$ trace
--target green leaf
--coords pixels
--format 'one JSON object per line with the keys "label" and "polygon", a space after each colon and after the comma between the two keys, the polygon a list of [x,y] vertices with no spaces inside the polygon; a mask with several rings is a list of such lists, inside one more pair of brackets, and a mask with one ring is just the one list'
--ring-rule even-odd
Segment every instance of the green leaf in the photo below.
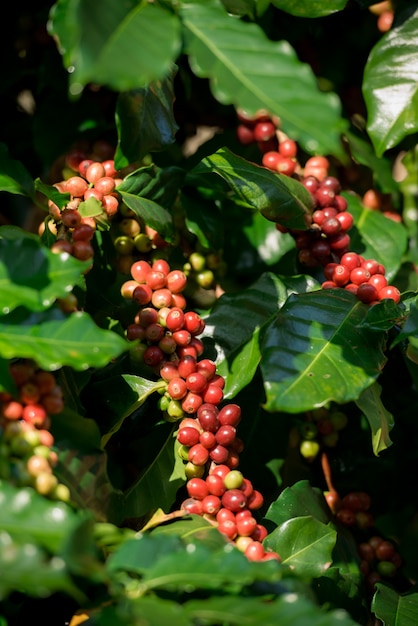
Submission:
{"label": "green leaf", "polygon": [[381,400],[381,394],[382,388],[376,381],[372,386],[362,392],[356,402],[357,406],[362,410],[369,423],[371,429],[373,452],[377,456],[384,450],[391,446],[392,442],[389,434],[394,425],[394,418],[392,414],[385,409]]}
{"label": "green leaf", "polygon": [[357,131],[351,130],[347,130],[344,134],[349,146],[350,153],[354,161],[369,168],[376,186],[384,193],[393,193],[397,191],[399,186],[397,182],[394,180],[392,171],[393,165],[389,158],[377,157],[368,137],[360,135]]}
{"label": "green leaf", "polygon": [[224,179],[240,201],[252,208],[259,211],[265,218],[291,228],[306,229],[306,217],[311,214],[313,206],[312,197],[302,184],[290,177],[274,173],[267,169],[250,162],[241,157],[234,154],[227,148],[222,148],[215,153],[205,158],[191,172],[197,175],[210,174],[215,173]]}
{"label": "green leaf", "polygon": [[86,312],[76,312],[65,318],[56,319],[50,314],[31,316],[25,311],[20,310],[5,316],[0,316],[0,353],[3,358],[10,359],[18,357],[34,359],[42,369],[53,370],[59,369],[66,364],[77,370],[83,370],[89,367],[103,367],[108,364],[110,360],[116,358],[129,349],[130,343],[112,331],[100,329]]}
{"label": "green leaf", "polygon": [[296,16],[310,18],[323,17],[341,10],[346,6],[348,0],[272,0],[272,4],[279,9]]}
{"label": "green leaf", "polygon": [[119,141],[114,158],[116,167],[120,169],[142,159],[151,152],[160,151],[174,142],[178,126],[173,113],[174,92],[173,83],[176,72],[172,71],[169,76],[161,81],[155,82],[142,89],[121,93],[118,98],[116,110],[116,122],[118,130]]}
{"label": "green leaf", "polygon": [[166,241],[174,241],[176,236],[171,211],[177,197],[178,191],[184,177],[184,173],[182,169],[174,166],[161,169],[154,165],[150,165],[139,169],[124,178],[123,182],[118,186],[117,190],[120,194],[124,203],[139,217],[148,225],[156,230]]}
{"label": "green leaf", "polygon": [[61,53],[67,69],[72,69],[70,76],[70,92],[77,96],[88,82],[93,82],[121,92],[146,87],[154,81],[161,80],[172,71],[173,64],[180,50],[180,22],[174,14],[156,4],[131,0],[121,3],[114,0],[102,0],[99,13],[94,0],[61,0],[54,5],[50,15],[49,32],[58,39]]}
{"label": "green leaf", "polygon": [[122,375],[104,379],[92,384],[89,388],[96,398],[96,407],[101,413],[100,427],[103,433],[105,433],[102,437],[102,447],[104,448],[111,436],[119,430],[125,419],[143,404],[149,396],[162,388],[162,381],[154,381],[145,379],[134,375],[124,374]]}
{"label": "green leaf", "polygon": [[269,534],[265,541],[265,545],[278,553],[282,563],[291,567],[294,572],[304,577],[319,577],[327,570],[332,562],[332,552],[335,546],[337,533],[330,524],[326,525],[310,516],[303,516],[289,519]]}
{"label": "green leaf", "polygon": [[53,554],[58,552],[62,547],[68,536],[80,522],[80,515],[74,511],[70,506],[62,502],[53,502],[38,494],[32,487],[25,487],[15,488],[4,481],[0,481],[0,495],[2,506],[2,511],[0,521],[0,531],[5,531],[16,539],[32,541]]}
{"label": "green leaf", "polygon": [[381,156],[385,151],[396,146],[407,136],[418,131],[418,69],[416,61],[418,50],[418,44],[416,34],[418,27],[418,8],[414,2],[397,15],[396,20],[391,29],[386,33],[382,37],[372,49],[364,69],[364,76],[362,88],[367,108],[367,129],[375,149],[377,156]]}
{"label": "green leaf", "polygon": [[279,526],[286,522],[288,519],[306,516],[311,516],[326,525],[330,519],[330,512],[323,495],[322,491],[317,487],[312,487],[307,480],[300,480],[291,486],[284,489],[279,496],[269,507],[264,518]]}
{"label": "green leaf", "polygon": [[264,108],[271,114],[279,116],[286,133],[301,144],[308,153],[331,153],[344,158],[340,135],[346,125],[342,119],[340,102],[336,94],[320,92],[314,75],[309,66],[300,62],[293,48],[285,41],[276,42],[270,41],[258,25],[226,14],[219,2],[210,1],[203,3],[184,3],[179,11],[184,26],[185,46],[192,70],[197,76],[209,78],[213,94],[222,104],[230,104],[253,113]]}
{"label": "green leaf", "polygon": [[350,249],[357,252],[367,259],[375,259],[384,266],[386,271],[385,275],[389,282],[396,274],[402,262],[402,255],[406,252],[408,243],[408,235],[405,226],[387,217],[379,211],[375,211],[364,207],[360,199],[356,196],[343,192],[343,196],[347,199],[349,212],[353,215],[355,225],[350,231]]}
{"label": "green leaf", "polygon": [[385,333],[371,333],[362,329],[361,324],[368,308],[343,289],[330,290],[320,290],[305,294],[291,295],[278,314],[265,330],[260,348],[262,352],[261,368],[266,394],[265,408],[269,411],[282,411],[297,413],[317,407],[323,406],[332,401],[342,404],[356,399],[362,391],[371,385],[379,376],[386,360],[383,350],[385,343]]}
{"label": "green leaf", "polygon": [[386,624],[402,624],[402,626],[415,626],[418,619],[418,593],[411,591],[404,593],[400,593],[391,586],[381,583],[377,583],[371,606],[373,612],[379,620]]}
{"label": "green leaf", "polygon": [[225,397],[230,398],[234,396],[252,380],[261,360],[260,333],[275,317],[279,308],[285,301],[289,294],[299,289],[304,290],[314,286],[307,277],[300,277],[286,283],[270,273],[265,273],[249,287],[241,292],[234,294],[225,294],[218,299],[209,316],[205,317],[206,326],[202,338],[217,364],[217,372],[226,378]]}
{"label": "green leaf", "polygon": [[0,310],[4,315],[21,306],[33,311],[41,311],[50,307],[56,299],[65,297],[79,280],[81,275],[92,264],[88,261],[83,262],[65,253],[59,254],[54,254],[43,244],[38,236],[12,226],[2,226],[0,230]]}
{"label": "green leaf", "polygon": [[0,191],[4,191],[13,194],[26,196],[32,198],[34,197],[34,183],[32,178],[22,163],[11,158],[8,153],[8,148],[4,143],[0,143]]}

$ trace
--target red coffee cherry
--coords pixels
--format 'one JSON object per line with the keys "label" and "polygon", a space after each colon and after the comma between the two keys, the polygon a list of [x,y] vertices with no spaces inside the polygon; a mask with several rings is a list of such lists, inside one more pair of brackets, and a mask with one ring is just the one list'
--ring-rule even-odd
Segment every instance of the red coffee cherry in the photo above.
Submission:
{"label": "red coffee cherry", "polygon": [[225,492],[222,497],[222,506],[230,510],[235,513],[243,509],[247,504],[247,499],[244,493],[239,489],[230,489]]}
{"label": "red coffee cherry", "polygon": [[191,497],[200,500],[201,500],[210,494],[205,479],[196,477],[191,479],[187,483],[186,488],[190,498]]}

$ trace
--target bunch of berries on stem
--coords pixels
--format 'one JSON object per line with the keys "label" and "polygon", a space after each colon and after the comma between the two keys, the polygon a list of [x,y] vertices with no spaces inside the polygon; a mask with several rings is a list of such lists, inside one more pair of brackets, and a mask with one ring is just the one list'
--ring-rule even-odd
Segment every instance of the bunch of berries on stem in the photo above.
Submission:
{"label": "bunch of berries on stem", "polygon": [[53,374],[40,368],[32,360],[22,359],[10,363],[10,373],[17,390],[16,395],[5,391],[0,393],[0,443],[1,447],[0,464],[0,477],[19,487],[28,486],[32,487],[40,494],[55,500],[68,501],[70,496],[68,488],[63,484],[59,483],[53,471],[58,459],[57,454],[53,449],[54,439],[49,430],[52,416],[62,412],[64,403],[62,391]]}
{"label": "bunch of berries on stem", "polygon": [[126,327],[126,337],[133,342],[132,356],[149,366],[161,381],[161,395],[159,406],[166,421],[179,422],[177,434],[178,452],[185,465],[187,497],[180,506],[184,512],[203,516],[215,525],[219,531],[251,560],[280,559],[276,553],[265,550],[262,543],[268,532],[255,516],[264,503],[264,497],[238,469],[243,443],[237,434],[237,426],[241,419],[241,410],[238,404],[223,402],[225,379],[216,372],[216,362],[204,357],[204,345],[199,336],[205,328],[204,320],[194,311],[187,310],[187,303],[183,293],[188,279],[181,269],[172,269],[165,259],[157,259],[151,263],[145,260],[136,261],[131,268],[131,278],[123,283],[121,290],[122,296],[136,303],[139,307],[133,323]]}

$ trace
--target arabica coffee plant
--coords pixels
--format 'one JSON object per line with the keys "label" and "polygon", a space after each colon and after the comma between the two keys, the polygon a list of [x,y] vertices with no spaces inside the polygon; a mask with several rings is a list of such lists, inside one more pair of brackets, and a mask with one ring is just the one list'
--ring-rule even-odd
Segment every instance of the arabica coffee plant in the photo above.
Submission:
{"label": "arabica coffee plant", "polygon": [[414,81],[418,12],[413,2],[295,2],[120,3],[108,0],[99,11],[87,0],[10,7],[3,57],[5,120],[1,145],[0,280],[0,625],[11,626],[36,621],[58,624],[220,626],[275,624],[391,626],[418,624],[417,500],[412,485],[417,472],[417,252],[416,135],[418,121],[410,86]]}

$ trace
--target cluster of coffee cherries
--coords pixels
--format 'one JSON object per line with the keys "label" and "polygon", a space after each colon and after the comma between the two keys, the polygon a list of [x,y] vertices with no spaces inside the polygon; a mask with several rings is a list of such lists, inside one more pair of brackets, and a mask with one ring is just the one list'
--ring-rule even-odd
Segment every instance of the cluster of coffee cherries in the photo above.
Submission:
{"label": "cluster of coffee cherries", "polygon": [[385,580],[391,581],[400,572],[403,562],[400,554],[395,543],[379,535],[373,535],[367,539],[357,544],[357,547],[360,558],[360,570],[364,576],[367,588],[373,592],[376,583]]}
{"label": "cluster of coffee cherries", "polygon": [[341,431],[347,426],[348,418],[345,412],[337,408],[328,408],[322,407],[305,413],[301,422],[299,423],[298,428],[301,439],[299,445],[301,455],[307,460],[311,462],[317,457],[321,449],[325,447],[334,448],[337,444],[339,440]]}
{"label": "cluster of coffee cherries", "polygon": [[357,543],[357,547],[360,559],[360,571],[364,575],[367,588],[372,592],[376,583],[382,580],[394,579],[402,565],[402,560],[395,543],[374,533],[374,517],[370,510],[371,500],[369,493],[362,491],[350,491],[342,499],[334,489],[324,494],[332,512],[340,523],[351,529],[356,529],[362,533],[368,533],[368,537],[363,535]]}
{"label": "cluster of coffee cherries", "polygon": [[156,259],[152,262],[143,259],[134,262],[130,271],[132,278],[124,282],[121,288],[121,295],[139,305],[134,321],[126,327],[126,337],[134,343],[131,354],[141,363],[146,363],[159,378],[161,383],[159,407],[168,422],[180,422],[177,434],[178,452],[185,464],[187,498],[181,503],[181,509],[188,513],[205,516],[210,521],[251,560],[280,559],[276,553],[265,551],[262,542],[268,532],[257,520],[253,513],[262,507],[264,500],[262,495],[238,469],[239,455],[243,448],[243,442],[237,435],[237,426],[241,418],[241,408],[233,403],[223,405],[225,379],[216,372],[216,362],[204,357],[204,345],[199,336],[205,328],[204,321],[197,312],[187,309],[183,292],[187,283],[187,277],[181,269],[172,269],[166,259]]}
{"label": "cluster of coffee cherries", "polygon": [[243,145],[247,145],[256,144],[262,155],[261,161],[263,166],[273,171],[284,175],[291,176],[300,170],[300,166],[297,159],[298,146],[296,142],[285,135],[280,129],[280,120],[275,116],[271,116],[266,110],[261,110],[252,115],[242,109],[238,109],[237,114],[238,124],[236,130],[236,134],[239,142]]}
{"label": "cluster of coffee cherries", "polygon": [[47,226],[56,237],[56,241],[51,246],[52,251],[58,253],[65,252],[81,260],[93,259],[94,253],[92,242],[98,223],[111,221],[118,211],[120,200],[116,187],[122,180],[115,169],[114,160],[110,159],[101,162],[88,158],[84,158],[77,164],[77,172],[65,179],[52,185],[62,194],[69,194],[69,200],[62,210],[53,200],[48,200],[48,207],[50,219],[46,227],[44,223],[40,225],[40,235]]}
{"label": "cluster of coffee cherries", "polygon": [[[234,403],[222,403],[223,394],[219,392],[216,398],[206,396],[205,392],[213,383],[214,376],[219,382],[219,390],[223,385],[224,379],[216,374],[216,366],[214,362],[205,359],[195,362],[193,370],[182,382],[188,384],[189,379],[201,381],[200,402],[198,408],[180,421],[177,436],[180,457],[185,461],[185,472],[188,479],[186,487],[188,497],[181,503],[181,508],[187,512],[203,516],[216,526],[218,530],[236,545],[245,554],[248,559],[256,561],[274,559],[280,560],[277,553],[265,550],[262,543],[267,534],[267,529],[257,520],[256,513],[264,503],[263,496],[242,473],[239,469],[239,454],[243,451],[244,444],[237,434],[237,427],[241,419],[241,407]],[[172,380],[179,381],[177,377],[168,382],[168,393]],[[181,360],[177,367],[182,373]]]}
{"label": "cluster of coffee cherries", "polygon": [[19,487],[30,486],[42,495],[55,500],[69,501],[70,495],[67,486],[59,482],[53,472],[58,459],[57,455],[53,449],[54,439],[50,431],[51,417],[63,411],[64,404],[62,391],[53,374],[40,368],[31,360],[22,359],[11,363],[10,372],[17,389],[17,395],[4,391],[0,393],[0,477]]}

